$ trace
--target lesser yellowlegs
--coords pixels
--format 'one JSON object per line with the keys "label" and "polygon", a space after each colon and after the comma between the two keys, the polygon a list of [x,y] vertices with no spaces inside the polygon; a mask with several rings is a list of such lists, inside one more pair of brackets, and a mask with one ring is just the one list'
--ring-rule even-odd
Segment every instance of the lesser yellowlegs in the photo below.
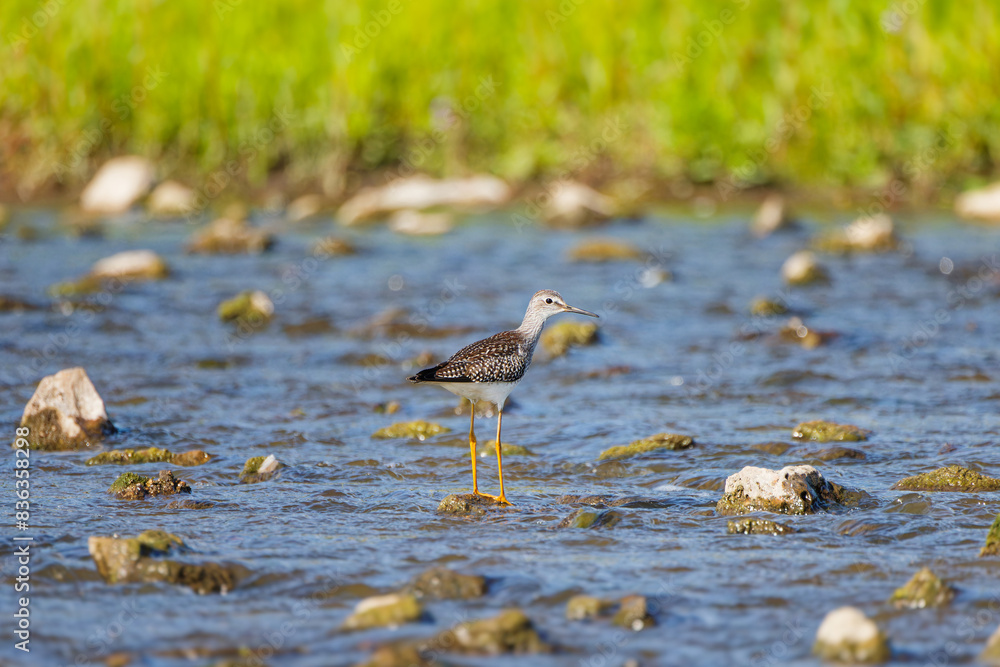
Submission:
{"label": "lesser yellowlegs", "polygon": [[[464,347],[445,362],[424,370],[408,378],[411,382],[434,384],[471,401],[469,434],[474,494],[491,498],[503,504],[510,504],[505,497],[502,468],[501,445],[501,424],[504,403],[509,395],[522,379],[531,362],[533,353],[547,318],[563,312],[599,317],[594,313],[567,305],[559,293],[551,290],[542,290],[533,294],[521,325],[515,330],[502,332]],[[476,440],[474,430],[475,406],[479,400],[495,404],[498,409],[496,452],[499,470],[500,492],[499,497],[478,492],[476,470]]]}

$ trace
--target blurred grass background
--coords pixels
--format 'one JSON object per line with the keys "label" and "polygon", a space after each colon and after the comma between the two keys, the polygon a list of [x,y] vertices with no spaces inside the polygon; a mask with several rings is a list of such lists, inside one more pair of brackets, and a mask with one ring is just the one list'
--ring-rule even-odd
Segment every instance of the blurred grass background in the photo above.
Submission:
{"label": "blurred grass background", "polygon": [[592,180],[637,177],[685,182],[876,188],[897,177],[920,188],[963,187],[996,175],[1000,143],[1000,9],[994,0],[886,0],[869,4],[838,0],[740,0],[736,2],[551,0],[535,3],[380,0],[258,3],[230,0],[5,0],[0,6],[3,36],[0,80],[0,175],[32,190],[56,182],[77,184],[108,156],[129,152],[154,157],[164,172],[201,177],[235,160],[238,179],[253,184],[279,173],[288,184],[315,182],[335,194],[347,176],[408,167],[440,175],[485,170],[513,180],[545,178],[566,169]]}

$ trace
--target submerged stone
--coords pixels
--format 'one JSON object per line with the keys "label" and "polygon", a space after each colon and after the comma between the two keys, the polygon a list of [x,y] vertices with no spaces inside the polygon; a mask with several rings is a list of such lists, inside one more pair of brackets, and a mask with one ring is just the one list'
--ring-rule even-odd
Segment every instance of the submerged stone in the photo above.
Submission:
{"label": "submerged stone", "polygon": [[612,507],[623,507],[653,509],[666,507],[670,504],[667,500],[640,496],[617,496],[596,494],[590,495],[571,495],[560,496],[556,501],[560,504],[575,505],[585,505],[600,509]]}
{"label": "submerged stone", "polygon": [[752,316],[763,317],[780,316],[788,313],[788,307],[784,302],[780,301],[771,300],[764,297],[757,297],[750,303],[750,312]]}
{"label": "submerged stone", "polygon": [[666,451],[681,450],[693,447],[695,443],[692,437],[683,435],[667,433],[661,433],[634,442],[626,446],[617,446],[609,448],[601,453],[597,460],[616,459],[637,456],[648,453],[662,450]]}
{"label": "submerged stone", "polygon": [[990,556],[996,556],[1000,555],[1000,514],[998,514],[991,525],[987,535],[985,546],[981,549],[979,557]]}
{"label": "submerged stone", "polygon": [[828,271],[819,263],[814,253],[807,251],[799,251],[789,257],[783,265],[781,270],[782,276],[786,283],[793,286],[800,286],[829,283],[830,279]]}
{"label": "submerged stone", "polygon": [[620,602],[619,608],[612,620],[613,624],[625,627],[634,631],[639,631],[654,624],[654,620],[648,610],[648,603],[645,596],[637,595],[632,595],[624,597]]}
{"label": "submerged stone", "polygon": [[187,249],[188,253],[222,254],[260,253],[271,249],[274,245],[274,237],[266,231],[250,227],[245,220],[224,217],[216,220],[194,234],[188,244]]}
{"label": "submerged stone", "polygon": [[480,597],[486,593],[486,579],[481,576],[461,574],[444,567],[436,567],[423,572],[408,585],[406,590],[419,598],[446,599],[470,599]]}
{"label": "submerged stone", "polygon": [[620,522],[622,517],[620,513],[612,511],[602,511],[598,512],[587,508],[580,508],[562,520],[557,525],[558,528],[591,528],[612,527]]}
{"label": "submerged stone", "polygon": [[595,323],[564,321],[551,326],[543,331],[540,342],[544,350],[552,357],[562,356],[573,347],[595,344],[598,340],[598,327]]}
{"label": "submerged stone", "polygon": [[902,587],[896,590],[890,598],[889,603],[898,608],[908,608],[912,609],[947,605],[955,596],[954,588],[942,580],[928,568],[924,567],[920,570]]}
{"label": "submerged stone", "polygon": [[452,431],[451,429],[436,423],[420,420],[396,423],[390,426],[381,428],[374,433],[372,437],[378,439],[415,439],[423,441],[427,438]]}
{"label": "submerged stone", "polygon": [[90,270],[90,276],[98,279],[161,280],[169,276],[170,271],[164,259],[151,250],[131,250],[118,253],[102,259],[95,263]]}
{"label": "submerged stone", "polygon": [[592,239],[580,243],[570,250],[569,259],[574,262],[582,262],[599,263],[615,261],[640,260],[646,257],[647,253],[630,243],[610,238]]}
{"label": "submerged stone", "polygon": [[992,478],[975,471],[956,465],[952,465],[929,472],[902,479],[891,488],[898,490],[917,491],[987,492],[1000,490],[1000,479]]}
{"label": "submerged stone", "polygon": [[167,450],[154,447],[150,447],[142,449],[115,450],[102,453],[90,458],[84,463],[88,466],[112,464],[118,465],[137,464],[171,461],[173,457],[172,453]]}
{"label": "submerged stone", "polygon": [[71,450],[89,446],[91,439],[98,440],[117,431],[107,416],[104,402],[83,368],[77,367],[62,370],[41,380],[34,394],[27,404],[22,415],[20,426],[28,429],[29,433],[25,437],[31,449],[48,450]]}
{"label": "submerged stone", "polygon": [[598,617],[611,606],[611,603],[596,597],[585,595],[576,595],[567,600],[565,615],[568,620],[586,620]]}
{"label": "submerged stone", "polygon": [[727,534],[766,535],[782,535],[797,532],[795,529],[780,523],[774,521],[764,519],[744,518],[740,519],[727,521]]}
{"label": "submerged stone", "polygon": [[505,505],[490,497],[470,493],[468,494],[450,494],[443,499],[436,510],[440,513],[478,517],[483,516],[489,512],[509,509],[511,505]]}
{"label": "submerged stone", "polygon": [[788,210],[785,198],[777,193],[772,193],[766,197],[754,215],[751,225],[751,231],[757,238],[763,238],[777,231],[791,229],[796,227],[794,219]]}
{"label": "submerged stone", "polygon": [[330,236],[318,240],[312,245],[312,254],[321,258],[336,256],[347,256],[357,254],[357,248],[349,241],[338,237]]}
{"label": "submerged stone", "polygon": [[502,611],[497,617],[476,620],[462,623],[436,637],[431,644],[438,646],[448,646],[457,652],[486,655],[538,653],[550,652],[553,648],[542,640],[529,618],[520,609],[510,609]]}
{"label": "submerged stone", "polygon": [[722,515],[740,515],[760,511],[790,514],[811,514],[833,503],[843,503],[849,500],[850,493],[839,485],[829,482],[811,465],[787,466],[779,471],[750,466],[727,478],[724,495],[717,505],[716,511]]}
{"label": "submerged stone", "polygon": [[884,213],[868,217],[859,218],[849,225],[841,229],[821,235],[812,241],[812,246],[819,251],[834,253],[867,252],[887,252],[895,250],[900,247],[900,240],[896,234],[893,221],[891,217]]}
{"label": "submerged stone", "polygon": [[122,500],[134,500],[143,499],[147,497],[163,495],[171,495],[179,493],[191,493],[191,487],[185,482],[174,477],[172,471],[160,471],[159,476],[154,479],[135,474],[130,472],[123,473],[111,486],[107,491]]}
{"label": "submerged stone", "polygon": [[394,627],[419,620],[423,613],[422,607],[413,594],[390,594],[367,598],[359,602],[354,611],[345,621],[343,625],[345,629],[354,630],[365,629],[375,627]]}
{"label": "submerged stone", "polygon": [[853,607],[842,607],[828,613],[819,627],[813,650],[818,656],[826,660],[844,663],[856,663],[875,664],[887,661],[890,656],[889,644],[885,635],[874,622],[858,609]]}
{"label": "submerged stone", "polygon": [[284,466],[273,454],[266,456],[262,456],[252,457],[246,461],[243,469],[240,474],[240,483],[251,484],[265,481],[271,478],[275,472]]}
{"label": "submerged stone", "polygon": [[542,217],[549,226],[565,228],[575,228],[607,220],[615,214],[617,207],[613,199],[579,182],[566,180],[557,183],[549,192],[548,202],[543,208]]}
{"label": "submerged stone", "polygon": [[801,423],[794,428],[792,434],[793,438],[813,440],[821,442],[836,441],[866,441],[871,431],[852,425],[835,423],[823,420],[815,420]]}
{"label": "submerged stone", "polygon": [[[533,456],[534,454],[527,448],[522,445],[518,445],[505,442],[501,442],[501,453],[503,457],[512,456]],[[496,452],[495,440],[478,443],[477,451],[478,456],[483,457],[494,457]]]}
{"label": "submerged stone", "polygon": [[258,322],[265,323],[269,321],[274,313],[274,306],[267,294],[260,290],[248,291],[242,292],[234,297],[219,304],[217,311],[219,318],[224,322],[242,321],[252,323]]}
{"label": "submerged stone", "polygon": [[187,467],[191,467],[201,465],[211,460],[212,456],[203,450],[193,450],[175,454],[171,457],[171,464]]}

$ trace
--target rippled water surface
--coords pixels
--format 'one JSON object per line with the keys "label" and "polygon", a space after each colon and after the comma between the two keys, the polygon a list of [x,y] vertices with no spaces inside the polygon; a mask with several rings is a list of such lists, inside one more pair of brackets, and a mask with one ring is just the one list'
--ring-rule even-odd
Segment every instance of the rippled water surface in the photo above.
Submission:
{"label": "rippled water surface", "polygon": [[[393,639],[429,637],[462,621],[521,606],[558,652],[544,656],[442,657],[468,665],[643,665],[814,664],[810,649],[823,614],[846,603],[860,607],[888,630],[898,664],[970,664],[1000,623],[998,561],[976,557],[1000,504],[997,494],[906,493],[889,488],[902,477],[955,462],[1000,476],[999,274],[973,277],[1000,246],[1000,230],[936,220],[902,220],[909,251],[884,256],[825,257],[833,284],[791,291],[789,300],[808,326],[840,335],[814,350],[772,338],[785,319],[755,320],[747,312],[753,296],[784,294],[778,271],[785,258],[808,242],[806,232],[753,241],[742,215],[704,221],[669,216],[613,225],[597,233],[630,241],[653,255],[649,262],[571,263],[568,248],[595,234],[512,228],[506,216],[474,218],[441,238],[408,238],[377,228],[342,234],[360,246],[357,256],[310,260],[312,241],[332,232],[330,221],[279,229],[276,250],[260,256],[193,256],[182,251],[191,228],[169,223],[133,222],[108,225],[102,238],[75,239],[57,231],[49,211],[26,211],[13,221],[40,229],[34,242],[7,237],[0,248],[0,293],[37,303],[40,310],[1,314],[2,419],[10,436],[39,379],[64,367],[85,366],[121,433],[87,451],[33,455],[32,653],[27,660],[5,635],[0,656],[19,665],[103,664],[110,654],[128,654],[134,665],[201,665],[258,654],[274,665],[348,665],[366,660],[376,646]],[[517,509],[481,520],[441,516],[434,511],[445,494],[469,490],[467,415],[456,414],[457,399],[443,390],[406,383],[415,363],[444,359],[464,344],[519,323],[530,294],[541,288],[557,289],[574,305],[601,313],[601,341],[552,360],[540,354],[505,414],[504,439],[533,453],[505,458],[507,492]],[[873,500],[859,509],[780,519],[799,531],[782,537],[726,535],[727,520],[713,511],[727,476],[750,464],[775,468],[811,462],[830,480],[869,492]],[[200,595],[170,585],[105,585],[86,549],[90,535],[133,534],[151,527],[182,535],[199,559],[240,564],[251,573],[226,595]],[[349,634],[337,629],[361,597],[394,591],[434,564],[488,577],[488,595],[475,600],[428,602],[425,622]],[[126,502],[104,492],[123,468],[83,464],[97,450],[151,445],[179,451],[201,448],[217,457],[203,467],[173,468],[205,506],[168,508],[171,498]],[[155,249],[173,268],[169,280],[129,285],[88,317],[45,296],[47,285],[80,276],[99,258],[130,248]],[[577,592],[614,599],[640,592],[656,602],[656,626],[626,635],[608,621],[574,622],[564,619],[565,600]],[[893,591],[925,564],[961,590],[947,610],[895,611],[885,603]],[[637,495],[654,500],[645,507],[621,507],[618,525],[588,529],[556,528],[575,508],[558,500],[565,494]],[[871,440],[851,446],[865,457],[823,460],[824,445],[792,441],[792,426],[819,417],[872,429]],[[267,290],[278,303],[270,326],[239,332],[216,317],[218,302],[248,288]],[[694,449],[598,465],[601,450],[666,430],[694,436]],[[411,419],[433,419],[454,430],[423,442],[370,438],[382,426]],[[246,486],[237,477],[247,457],[271,453],[289,465],[272,480]],[[9,540],[2,546],[5,599],[11,600],[15,565]],[[495,459],[480,462],[481,488],[495,490]],[[674,279],[653,285],[643,267],[670,270]],[[407,327],[371,326],[391,308]],[[478,419],[480,441],[491,439],[494,418]],[[13,456],[2,486],[10,507]],[[391,400],[402,406],[393,416],[374,409]],[[149,475],[166,466],[156,464],[133,469]],[[941,273],[942,256],[954,263],[950,274]]]}

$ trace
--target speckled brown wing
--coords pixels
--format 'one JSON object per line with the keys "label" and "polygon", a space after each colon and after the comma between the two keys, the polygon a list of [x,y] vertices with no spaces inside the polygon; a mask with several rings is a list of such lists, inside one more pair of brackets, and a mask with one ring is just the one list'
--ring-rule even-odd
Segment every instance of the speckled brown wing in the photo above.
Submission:
{"label": "speckled brown wing", "polygon": [[516,382],[521,379],[530,363],[533,350],[527,347],[528,343],[515,331],[505,331],[468,345],[460,350],[447,361],[419,372],[408,379],[412,382]]}

